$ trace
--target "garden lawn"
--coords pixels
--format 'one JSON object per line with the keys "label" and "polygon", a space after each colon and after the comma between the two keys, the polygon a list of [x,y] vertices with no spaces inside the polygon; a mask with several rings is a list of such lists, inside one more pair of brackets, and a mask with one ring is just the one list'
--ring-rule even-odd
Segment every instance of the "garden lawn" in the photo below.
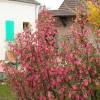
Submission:
{"label": "garden lawn", "polygon": [[14,96],[13,96],[9,85],[5,83],[6,84],[1,84],[0,82],[0,100],[16,100]]}
{"label": "garden lawn", "polygon": [[97,100],[100,100],[100,86],[97,90]]}

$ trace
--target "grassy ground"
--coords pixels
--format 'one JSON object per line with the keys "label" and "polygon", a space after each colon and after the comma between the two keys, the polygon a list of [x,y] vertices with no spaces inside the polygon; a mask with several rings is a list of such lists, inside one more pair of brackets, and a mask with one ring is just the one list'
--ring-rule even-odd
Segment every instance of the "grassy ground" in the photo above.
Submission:
{"label": "grassy ground", "polygon": [[14,96],[13,96],[10,88],[8,84],[4,83],[6,84],[1,84],[0,82],[0,100],[16,100]]}
{"label": "grassy ground", "polygon": [[[6,84],[1,84],[0,82],[0,100],[16,100],[16,99],[12,94],[11,89],[9,85],[5,83]],[[100,89],[98,89],[97,94],[97,100],[100,100]]]}
{"label": "grassy ground", "polygon": [[100,100],[100,87],[97,91],[97,100]]}

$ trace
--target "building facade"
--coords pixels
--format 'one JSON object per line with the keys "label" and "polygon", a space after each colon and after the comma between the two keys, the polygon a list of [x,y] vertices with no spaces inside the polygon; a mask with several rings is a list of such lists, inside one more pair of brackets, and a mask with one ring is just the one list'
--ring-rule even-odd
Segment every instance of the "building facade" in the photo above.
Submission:
{"label": "building facade", "polygon": [[32,29],[32,31],[35,31],[35,21],[37,20],[38,16],[38,15],[40,4],[34,0],[0,0],[0,60],[5,60],[5,53],[7,49],[7,46],[8,42],[13,42],[16,35],[16,34],[24,31],[24,27],[27,26],[28,22],[31,25]]}

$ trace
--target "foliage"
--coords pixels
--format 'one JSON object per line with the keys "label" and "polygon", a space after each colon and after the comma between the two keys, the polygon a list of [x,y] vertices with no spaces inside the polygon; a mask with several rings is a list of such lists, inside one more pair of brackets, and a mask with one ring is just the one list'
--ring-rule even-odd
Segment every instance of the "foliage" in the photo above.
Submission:
{"label": "foliage", "polygon": [[87,2],[88,10],[88,15],[89,13],[88,17],[89,15],[88,19],[90,23],[94,25],[94,26],[98,28],[99,26],[100,28],[100,9],[99,11],[100,7],[100,6],[98,6],[92,2],[90,1]]}
{"label": "foliage", "polygon": [[[18,69],[11,67],[8,65],[5,66],[5,70],[8,75],[10,81],[15,90],[17,95],[18,95],[20,100],[65,100],[69,99],[74,100],[86,100],[90,98],[92,99],[90,100],[96,100],[95,89],[95,88],[98,84],[99,80],[100,60],[100,49],[99,45],[100,41],[100,37],[96,36],[99,38],[96,42],[96,49],[90,42],[89,44],[87,36],[92,33],[92,29],[87,27],[87,18],[86,16],[82,16],[77,14],[76,20],[70,28],[68,34],[67,32],[65,36],[70,33],[70,40],[66,42],[62,42],[61,45],[62,50],[60,52],[55,45],[56,41],[55,35],[59,34],[58,33],[55,24],[55,20],[52,14],[46,10],[44,9],[40,12],[39,17],[39,19],[37,23],[37,30],[35,33],[31,33],[27,31],[17,35],[16,39],[14,44],[10,44],[10,48],[17,56],[16,61],[20,63],[18,67]],[[98,29],[97,34],[100,34],[100,32]]]}

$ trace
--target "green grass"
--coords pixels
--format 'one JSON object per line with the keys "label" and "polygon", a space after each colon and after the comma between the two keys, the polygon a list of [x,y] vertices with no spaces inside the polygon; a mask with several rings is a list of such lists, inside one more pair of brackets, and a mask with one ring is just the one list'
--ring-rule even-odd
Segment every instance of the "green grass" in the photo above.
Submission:
{"label": "green grass", "polygon": [[[3,86],[0,82],[0,100],[16,100],[16,99],[12,93],[12,91],[10,87],[7,83],[3,84]],[[97,92],[97,100],[100,100],[100,89],[98,89]]]}
{"label": "green grass", "polygon": [[98,89],[97,92],[97,100],[100,100],[100,89]]}
{"label": "green grass", "polygon": [[1,84],[0,82],[0,100],[16,100],[14,96],[12,94],[11,89],[9,85],[5,83],[6,84]]}

